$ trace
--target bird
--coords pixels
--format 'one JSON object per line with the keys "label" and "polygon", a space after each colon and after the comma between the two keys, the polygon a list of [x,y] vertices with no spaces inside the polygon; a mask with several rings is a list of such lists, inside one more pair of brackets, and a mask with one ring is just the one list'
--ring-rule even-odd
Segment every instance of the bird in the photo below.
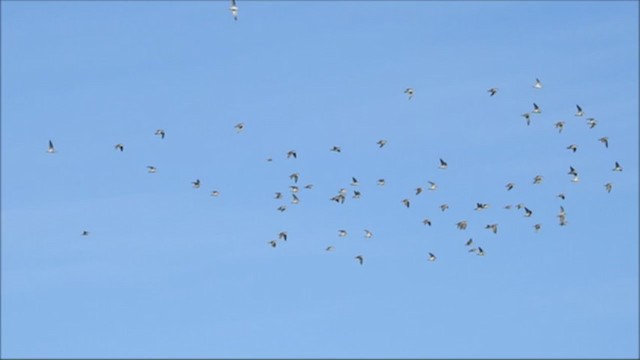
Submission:
{"label": "bird", "polygon": [[439,168],[442,169],[446,169],[448,168],[448,164],[441,158],[440,159],[439,158],[440,162]]}
{"label": "bird", "polygon": [[563,200],[567,199],[566,198],[566,195],[565,197],[564,193],[560,193],[556,196],[559,198]]}
{"label": "bird", "polygon": [[432,261],[432,262],[436,260],[437,258],[433,253],[429,252],[428,255],[428,261]]}
{"label": "bird", "polygon": [[243,131],[245,127],[244,122],[243,124],[242,122],[237,124],[233,127],[235,128],[237,133],[239,133]]}
{"label": "bird", "polygon": [[523,113],[525,114],[520,115],[525,118],[527,125],[528,126],[529,126],[531,121],[530,114],[528,113]]}
{"label": "bird", "polygon": [[236,0],[231,0],[231,5],[229,9],[231,12],[235,20],[237,21],[238,17],[238,8],[236,2]]}
{"label": "bird", "polygon": [[297,159],[297,154],[295,150],[289,150],[287,154],[287,158],[291,158],[292,157]]}
{"label": "bird", "polygon": [[489,224],[485,226],[485,229],[489,229],[495,234],[497,234],[498,228],[498,224]]}
{"label": "bird", "polygon": [[602,137],[598,140],[601,142],[605,145],[606,148],[608,148],[608,137],[606,136]]}
{"label": "bird", "polygon": [[534,108],[531,112],[535,114],[539,114],[541,113],[541,109],[540,108],[536,103],[533,103]]}
{"label": "bird", "polygon": [[406,199],[406,198],[402,200],[403,205],[408,208],[410,207],[410,203],[409,199]]}
{"label": "bird", "polygon": [[352,197],[354,199],[359,199],[361,197],[361,193],[358,191],[354,190],[354,193]]}
{"label": "bird", "polygon": [[364,259],[362,255],[358,255],[358,256],[353,257],[358,260],[360,265],[363,265],[363,261]]}
{"label": "bird", "polygon": [[330,150],[331,151],[337,152],[339,153],[341,152],[341,148],[337,146],[333,146]]}
{"label": "bird", "polygon": [[292,194],[292,199],[291,203],[294,204],[298,204],[300,201],[298,197],[294,194]]}
{"label": "bird", "polygon": [[619,172],[623,171],[623,169],[620,164],[616,161],[615,163],[615,167],[611,170]]}
{"label": "bird", "polygon": [[516,205],[516,209],[518,209],[518,210],[523,208],[525,205],[522,203],[520,203]]}
{"label": "bird", "polygon": [[346,237],[348,234],[349,233],[345,230],[338,230],[338,236],[341,237]]}
{"label": "bird", "polygon": [[587,124],[591,130],[593,128],[597,125],[597,120],[594,118],[588,118],[587,120]]}
{"label": "bird", "polygon": [[539,232],[542,226],[542,225],[538,223],[538,224],[533,225],[535,231],[538,232]]}
{"label": "bird", "polygon": [[575,112],[575,116],[583,116],[584,114],[583,110],[582,109],[579,105],[576,105],[577,109],[576,114]]}
{"label": "bird", "polygon": [[287,239],[288,235],[286,231],[281,231],[278,236],[278,238],[283,240],[286,241],[287,241]]}
{"label": "bird", "polygon": [[563,121],[559,121],[554,125],[558,130],[560,134],[564,128],[565,122]]}
{"label": "bird", "polygon": [[427,218],[426,218],[422,220],[423,225],[426,225],[431,226],[432,224],[431,220]]}
{"label": "bird", "polygon": [[88,236],[90,234],[89,231],[85,230],[83,232],[82,230],[81,236]]}
{"label": "bird", "polygon": [[350,185],[353,186],[358,186],[359,184],[358,180],[354,177],[352,177],[352,181]]}
{"label": "bird", "polygon": [[220,195],[220,192],[218,190],[214,190],[211,192],[211,196],[212,196],[216,197]]}
{"label": "bird", "polygon": [[334,250],[335,249],[334,246],[329,246],[324,250],[329,252]]}
{"label": "bird", "polygon": [[571,180],[571,182],[576,183],[578,183],[580,181],[579,178],[578,174],[575,174]]}
{"label": "bird", "polygon": [[415,195],[418,195],[423,192],[423,191],[422,187],[419,187],[415,189],[415,193],[416,191]]}
{"label": "bird", "polygon": [[333,201],[334,201],[338,203],[342,203],[343,204],[345,200],[345,196],[341,194],[339,194],[335,196],[329,199]]}
{"label": "bird", "polygon": [[575,153],[577,150],[577,146],[576,144],[572,144],[568,146],[567,145],[566,149],[570,150]]}
{"label": "bird", "polygon": [[414,93],[414,92],[413,88],[409,88],[405,89],[404,93],[408,95],[408,99],[409,101],[412,97]]}
{"label": "bird", "polygon": [[160,136],[162,140],[163,139],[165,138],[165,131],[162,129],[157,129],[154,135]]}
{"label": "bird", "polygon": [[149,173],[156,173],[157,169],[153,166],[147,166],[148,172]]}
{"label": "bird", "polygon": [[489,208],[489,204],[483,203],[477,203],[475,209],[473,210],[484,210],[488,208]]}
{"label": "bird", "polygon": [[286,205],[282,205],[278,207],[277,210],[281,212],[287,211],[286,210]]}
{"label": "bird", "polygon": [[377,146],[378,144],[380,149],[381,148],[383,147],[387,144],[387,140],[383,139],[382,139],[377,142]]}
{"label": "bird", "polygon": [[277,199],[281,199],[282,197],[282,193],[280,192],[275,192],[275,194],[274,198]]}
{"label": "bird", "polygon": [[513,189],[515,185],[515,184],[510,182],[510,184],[509,182],[506,186],[507,191],[509,191]]}
{"label": "bird", "polygon": [[613,187],[613,184],[611,183],[606,183],[604,186],[607,192],[610,193]]}
{"label": "bird", "polygon": [[535,176],[534,179],[533,184],[540,184],[543,180],[543,176],[539,175]]}
{"label": "bird", "polygon": [[541,89],[543,86],[541,82],[537,77],[536,80],[533,86],[533,87],[537,89]]}
{"label": "bird", "polygon": [[299,187],[294,185],[293,185],[289,186],[289,187],[292,193],[298,193],[299,191]]}
{"label": "bird", "polygon": [[429,190],[433,191],[437,189],[437,184],[431,181],[428,181],[429,185],[428,190]]}
{"label": "bird", "polygon": [[367,238],[371,238],[373,236],[372,232],[366,229],[364,229],[365,234],[364,237]]}
{"label": "bird", "polygon": [[447,204],[442,204],[439,206],[442,212],[447,211],[445,210],[449,209],[449,205]]}
{"label": "bird", "polygon": [[524,208],[525,214],[524,216],[527,217],[531,217],[533,213],[532,211],[525,206]]}
{"label": "bird", "polygon": [[461,230],[465,230],[466,229],[468,224],[466,220],[463,220],[456,223],[457,228]]}
{"label": "bird", "polygon": [[192,181],[193,188],[199,188],[200,186],[200,181],[198,178],[196,181]]}
{"label": "bird", "polygon": [[299,173],[292,173],[289,177],[290,179],[294,181],[294,183],[297,183],[299,178]]}
{"label": "bird", "polygon": [[473,244],[473,240],[471,237],[470,239],[466,241],[465,246],[471,246]]}
{"label": "bird", "polygon": [[571,166],[570,167],[569,172],[566,174],[571,175],[577,176],[578,174],[576,170],[576,169]]}
{"label": "bird", "polygon": [[113,147],[117,150],[120,150],[122,153],[124,149],[124,145],[120,143],[117,144]]}
{"label": "bird", "polygon": [[382,186],[384,186],[386,183],[385,179],[378,179],[377,181],[377,185]]}
{"label": "bird", "polygon": [[276,240],[271,240],[268,242],[271,246],[271,247],[275,248],[277,245],[277,244]]}
{"label": "bird", "polygon": [[52,154],[57,152],[56,151],[56,150],[51,140],[49,140],[49,142],[47,152]]}
{"label": "bird", "polygon": [[512,205],[510,204],[506,205],[505,204],[504,209],[506,209],[508,210],[512,208]]}
{"label": "bird", "polygon": [[309,189],[309,190],[313,188],[313,184],[308,184],[304,186],[305,189]]}
{"label": "bird", "polygon": [[484,256],[485,254],[484,250],[480,247],[478,247],[477,251],[477,255],[480,256]]}
{"label": "bird", "polygon": [[490,93],[490,96],[494,96],[497,93],[498,89],[498,88],[493,87],[495,88],[491,88],[486,91]]}

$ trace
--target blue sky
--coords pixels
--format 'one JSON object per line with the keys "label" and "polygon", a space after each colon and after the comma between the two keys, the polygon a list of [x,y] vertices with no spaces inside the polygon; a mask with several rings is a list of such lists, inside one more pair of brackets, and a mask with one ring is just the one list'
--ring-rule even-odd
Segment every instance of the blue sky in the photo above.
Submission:
{"label": "blue sky", "polygon": [[[239,0],[239,21],[234,21],[226,1],[71,2],[2,1],[2,197],[2,357],[32,357],[352,357],[485,358],[527,357],[634,358],[638,354],[638,2],[311,2]],[[300,204],[291,204],[290,174],[300,173]],[[528,127],[521,114],[532,110],[534,101],[542,110]],[[464,243],[470,238],[485,251],[484,257],[474,255]],[[352,200],[351,176],[359,179],[362,198]],[[342,187],[349,191],[344,205],[329,201]],[[522,210],[502,208],[522,202],[534,213],[529,219]],[[568,226],[557,224],[560,205],[566,209]],[[289,240],[268,246],[280,231],[287,231]],[[578,169],[581,182],[572,184],[568,166]],[[488,210],[474,211],[477,202],[491,204]],[[46,153],[49,139],[56,145],[56,154]],[[591,130],[585,120],[593,116],[599,124]],[[436,191],[426,191],[428,180],[439,184]],[[469,222],[466,231],[455,228],[461,219]],[[403,92],[410,86],[416,92],[410,101]],[[561,134],[553,127],[558,120],[566,123]],[[153,134],[159,127],[167,132],[164,140]],[[446,171],[438,168],[440,157],[450,165]],[[499,223],[497,235],[483,227]],[[535,175],[545,177],[540,185],[531,184]],[[289,150],[296,150],[298,159],[286,159]],[[245,123],[245,130],[237,134],[234,124]],[[606,182],[615,184],[610,194],[603,189]],[[372,239],[364,239],[364,228],[373,231]],[[382,149],[375,144],[380,138],[389,141]],[[147,165],[157,166],[157,174],[147,173]],[[576,118],[576,103],[586,114]],[[608,136],[608,149],[597,139]],[[616,160],[624,171],[612,172]],[[537,77],[544,88],[532,88]],[[365,256],[361,267],[353,257]],[[577,143],[576,154],[565,148]],[[426,261],[430,251],[438,260]],[[190,184],[200,178],[199,190]]]}

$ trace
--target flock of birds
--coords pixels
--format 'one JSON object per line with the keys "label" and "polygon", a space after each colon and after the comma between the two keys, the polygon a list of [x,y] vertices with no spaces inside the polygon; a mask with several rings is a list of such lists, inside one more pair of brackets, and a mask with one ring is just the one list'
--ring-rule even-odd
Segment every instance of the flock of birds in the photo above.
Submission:
{"label": "flock of birds", "polygon": [[[296,172],[289,175],[289,179],[294,183],[289,186],[292,205],[300,203],[299,193],[301,188],[298,183],[301,175]],[[349,193],[346,188],[340,188],[334,196],[329,197],[330,201],[344,205]],[[481,256],[485,256],[485,250],[480,246],[476,246],[472,237],[463,244],[468,248],[468,252]],[[426,188],[418,187],[413,190],[416,197],[425,191],[436,191],[439,187],[434,181],[428,181]],[[288,236],[287,231],[281,231],[276,239],[267,241],[269,246],[276,248],[281,241],[287,242]],[[541,108],[534,102],[532,111],[522,114],[526,121],[527,127],[531,122],[531,117],[541,113]],[[353,189],[352,199],[359,199],[362,194],[357,189],[361,182],[355,177],[351,177],[350,185]],[[564,226],[568,224],[566,212],[562,205],[557,215],[559,225]],[[515,205],[515,208],[524,212],[523,216],[528,218],[533,216],[533,211],[524,204],[520,203]],[[568,173],[572,177],[570,181],[575,184],[580,181],[578,170],[570,165]],[[486,224],[485,228],[494,234],[498,234],[498,223]],[[461,220],[455,224],[458,230],[467,230],[468,220]],[[490,204],[477,202],[474,211],[482,211],[489,208]],[[586,118],[587,125],[591,130],[598,124],[595,118]],[[444,159],[440,158],[438,168],[446,171],[450,166]],[[57,151],[52,140],[49,140],[47,152],[54,155]],[[235,133],[242,133],[246,127],[244,123],[239,123],[234,126]],[[166,132],[162,129],[157,129],[153,135],[165,140]],[[575,117],[583,117],[585,113],[580,105],[576,105]],[[609,147],[609,139],[606,135],[597,140],[602,143],[605,149]],[[289,150],[286,155],[287,159],[297,159],[298,155],[295,150]],[[532,180],[533,185],[541,184],[544,179],[542,175],[536,175]],[[404,92],[410,101],[415,93],[414,88],[407,88]],[[615,160],[612,172],[623,172],[623,167]],[[380,149],[384,148],[388,143],[386,139],[380,139],[375,144]],[[354,258],[360,265],[364,264],[365,255],[357,254]],[[411,208],[411,199],[405,198],[400,201],[405,208]],[[337,234],[340,239],[348,236],[348,231],[344,229],[339,229]],[[125,145],[117,142],[114,146],[115,151],[124,152]],[[499,89],[494,87],[486,90],[492,98],[498,93]],[[432,262],[437,260],[437,256],[429,251],[425,258]],[[374,236],[372,231],[364,228],[364,238],[369,239]],[[199,178],[191,182],[191,186],[196,189],[202,186]],[[610,193],[613,188],[613,183],[607,182],[604,186],[605,192]],[[517,187],[515,183],[510,182],[505,185],[506,191],[510,191]],[[539,89],[543,88],[542,82],[537,78],[532,88]],[[562,120],[554,125],[561,133],[565,125]],[[146,170],[152,174],[157,172],[156,166],[148,165]],[[338,153],[342,152],[341,147],[334,145],[328,150]],[[277,201],[284,198],[283,192],[277,191],[274,197]],[[577,144],[571,144],[566,148],[573,152],[577,152]],[[421,223],[426,226],[432,226],[431,219],[425,218]],[[439,206],[442,212],[449,210],[449,205],[445,203]],[[377,179],[377,186],[385,186],[385,178]],[[537,223],[532,226],[537,233],[542,227],[542,223]],[[277,211],[283,212],[287,210],[287,205],[277,206]],[[216,197],[220,195],[220,190],[211,190],[211,196]],[[324,250],[330,252],[335,250],[335,245],[329,245]],[[233,0],[232,10],[236,19],[237,8]],[[308,190],[313,188],[313,183],[301,187]],[[559,193],[557,197],[564,201],[566,195]],[[81,236],[89,236],[89,231],[83,230]],[[511,209],[513,205],[505,205],[504,209]],[[272,162],[273,158],[267,158],[268,162]]]}

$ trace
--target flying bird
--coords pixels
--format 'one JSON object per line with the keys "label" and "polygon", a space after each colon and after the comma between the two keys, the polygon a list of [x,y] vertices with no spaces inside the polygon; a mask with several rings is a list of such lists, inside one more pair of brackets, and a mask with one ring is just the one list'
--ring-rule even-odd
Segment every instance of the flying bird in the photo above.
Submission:
{"label": "flying bird", "polygon": [[443,204],[439,206],[442,212],[447,211],[445,210],[449,209],[449,205],[447,204]]}
{"label": "flying bird", "polygon": [[495,234],[497,234],[498,228],[498,224],[489,224],[485,226],[485,229],[489,229]]}
{"label": "flying bird", "polygon": [[382,139],[378,141],[377,144],[378,146],[379,144],[379,148],[381,148],[387,144],[387,140]]}
{"label": "flying bird", "polygon": [[331,151],[337,152],[339,153],[341,152],[341,148],[337,146],[333,146],[330,150]]}
{"label": "flying bird", "polygon": [[244,122],[243,124],[242,122],[237,124],[233,127],[235,128],[237,133],[239,133],[243,131],[245,127]]}
{"label": "flying bird", "polygon": [[423,191],[422,187],[419,187],[415,189],[415,193],[416,191],[415,195],[418,195],[423,192]]}
{"label": "flying bird", "polygon": [[352,181],[350,185],[354,186],[358,186],[359,184],[358,180],[354,177],[352,177]]}
{"label": "flying bird", "polygon": [[582,109],[579,105],[576,105],[577,108],[577,112],[576,110],[575,116],[579,116],[579,117],[584,115],[584,113]]}
{"label": "flying bird", "polygon": [[615,167],[611,170],[616,171],[620,172],[624,170],[623,169],[620,164],[616,161],[615,163]]}
{"label": "flying bird", "polygon": [[593,128],[597,125],[597,120],[594,118],[588,118],[587,120],[587,124],[591,130]]}
{"label": "flying bird", "polygon": [[82,230],[81,236],[88,236],[90,234],[89,231],[85,230],[83,232]]}
{"label": "flying bird", "polygon": [[231,5],[229,9],[231,12],[235,20],[237,21],[238,17],[238,7],[236,3],[236,0],[231,0]]}
{"label": "flying bird", "polygon": [[287,211],[286,210],[286,205],[282,205],[278,207],[277,210],[281,212]]}
{"label": "flying bird", "polygon": [[341,237],[346,237],[348,234],[349,233],[345,230],[338,230],[338,236]]}
{"label": "flying bird", "polygon": [[299,191],[299,187],[294,185],[293,185],[289,186],[289,187],[292,193],[298,193]]}
{"label": "flying bird", "polygon": [[432,261],[432,262],[436,260],[437,258],[433,253],[429,252],[428,257],[428,261]]}
{"label": "flying bird", "polygon": [[414,90],[412,88],[408,88],[403,92],[408,95],[408,96],[409,101],[412,97],[414,93]]}
{"label": "flying bird", "polygon": [[448,168],[448,164],[441,158],[440,159],[439,158],[440,162],[439,168],[442,169],[446,169]]}
{"label": "flying bird", "polygon": [[272,240],[267,243],[271,245],[271,247],[275,248],[277,245],[277,244],[276,240]]}
{"label": "flying bird", "polygon": [[300,201],[298,197],[294,194],[292,194],[292,199],[291,203],[295,205],[296,203],[297,205]]}
{"label": "flying bird", "polygon": [[531,217],[533,213],[532,211],[525,206],[524,208],[525,214],[524,216],[527,217]]}
{"label": "flying bird", "polygon": [[410,203],[409,199],[403,199],[402,202],[404,206],[408,208],[410,207]]}
{"label": "flying bird", "polygon": [[360,265],[363,265],[363,261],[364,259],[362,255],[359,255],[354,258],[358,260]]}
{"label": "flying bird", "polygon": [[575,153],[577,150],[577,146],[576,144],[572,144],[568,146],[567,145],[566,149],[570,150]]}
{"label": "flying bird", "polygon": [[507,191],[509,191],[513,189],[515,185],[515,184],[510,182],[510,184],[509,182],[506,186]]}
{"label": "flying bird", "polygon": [[282,197],[282,193],[280,192],[275,192],[275,194],[274,198],[277,199],[281,199]]}
{"label": "flying bird", "polygon": [[432,225],[432,221],[431,223],[430,219],[426,218],[422,221],[423,225],[427,225],[430,226]]}
{"label": "flying bird", "polygon": [[365,234],[364,237],[367,238],[371,238],[373,236],[372,232],[366,229],[364,230]]}
{"label": "flying bird", "polygon": [[49,142],[47,152],[52,154],[57,152],[56,151],[56,150],[51,140],[49,140]]}
{"label": "flying bird", "polygon": [[299,173],[292,173],[289,177],[290,179],[294,181],[294,183],[297,183],[299,178]]}
{"label": "flying bird", "polygon": [[385,179],[378,179],[377,184],[377,185],[382,186],[386,184],[386,183]]}
{"label": "flying bird", "polygon": [[608,137],[606,136],[604,137],[602,137],[598,140],[601,142],[605,145],[606,148],[608,148]]}
{"label": "flying bird", "polygon": [[571,175],[577,176],[578,174],[576,170],[576,169],[571,166],[570,167],[569,172],[566,174]]}
{"label": "flying bird", "polygon": [[478,247],[477,251],[477,255],[480,256],[484,256],[485,254],[484,250],[480,247]]}
{"label": "flying bird", "polygon": [[354,193],[352,197],[354,199],[359,199],[361,197],[361,193],[358,191],[354,190]]}
{"label": "flying bird", "polygon": [[534,108],[531,112],[535,114],[539,114],[541,113],[541,109],[540,108],[536,103],[533,103]]}
{"label": "flying bird", "polygon": [[535,232],[539,232],[542,226],[542,225],[538,223],[538,224],[533,225]]}
{"label": "flying bird", "polygon": [[431,181],[428,181],[429,185],[428,190],[432,190],[433,191],[437,189],[437,184]]}
{"label": "flying bird", "polygon": [[157,169],[153,166],[147,166],[148,172],[149,173],[156,173]]}
{"label": "flying bird", "polygon": [[562,193],[560,193],[556,196],[559,198],[563,200],[565,200],[566,196]]}
{"label": "flying bird", "polygon": [[520,115],[525,118],[527,125],[528,126],[529,126],[531,121],[530,114],[528,113],[523,113],[525,114]]}
{"label": "flying bird", "polygon": [[334,246],[329,246],[324,250],[329,252],[334,250],[335,249]]}
{"label": "flying bird", "polygon": [[456,223],[457,228],[461,230],[465,230],[466,229],[468,224],[466,220],[463,220]]}
{"label": "flying bird", "polygon": [[471,237],[465,244],[465,246],[471,246],[473,243],[473,241]]}
{"label": "flying bird", "polygon": [[309,190],[313,188],[313,184],[308,184],[304,186],[305,189],[309,189]]}
{"label": "flying bird", "polygon": [[475,209],[473,210],[484,210],[488,208],[489,208],[489,204],[483,203],[477,203]]}
{"label": "flying bird", "polygon": [[537,77],[535,82],[536,83],[532,86],[537,89],[541,89],[543,86],[541,82]]}
{"label": "flying bird", "polygon": [[120,143],[116,144],[114,148],[117,150],[118,150],[122,152],[123,152],[124,148],[124,145]]}
{"label": "flying bird", "polygon": [[493,87],[495,88],[491,88],[486,91],[490,93],[490,96],[494,96],[497,93],[498,89],[498,88]]}
{"label": "flying bird", "polygon": [[533,184],[540,184],[543,180],[543,176],[539,175],[535,176],[534,179]]}
{"label": "flying bird", "polygon": [[555,124],[555,128],[557,128],[559,132],[560,134],[564,128],[565,123],[564,121],[560,121]]}
{"label": "flying bird", "polygon": [[611,183],[606,183],[604,186],[607,192],[610,193],[613,187],[613,184]]}
{"label": "flying bird", "polygon": [[160,136],[162,140],[163,138],[164,140],[165,135],[165,131],[162,129],[157,129],[154,135]]}
{"label": "flying bird", "polygon": [[198,178],[196,181],[192,181],[193,188],[199,188],[200,186],[200,181]]}
{"label": "flying bird", "polygon": [[287,158],[291,158],[292,157],[297,159],[297,154],[295,150],[289,150],[287,154]]}
{"label": "flying bird", "polygon": [[287,239],[288,235],[286,231],[281,231],[278,236],[281,240],[287,241]]}
{"label": "flying bird", "polygon": [[220,192],[218,190],[214,190],[211,192],[211,196],[212,196],[216,197],[220,195]]}

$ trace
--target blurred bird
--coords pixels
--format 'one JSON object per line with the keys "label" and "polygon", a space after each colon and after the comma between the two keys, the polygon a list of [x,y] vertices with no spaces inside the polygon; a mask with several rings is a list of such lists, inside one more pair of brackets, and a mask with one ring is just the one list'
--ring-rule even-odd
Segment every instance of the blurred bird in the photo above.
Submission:
{"label": "blurred bird", "polygon": [[122,152],[123,152],[124,148],[124,145],[120,143],[116,144],[114,148],[117,150],[118,150]]}
{"label": "blurred bird", "polygon": [[231,0],[231,5],[229,9],[231,12],[235,20],[237,21],[238,17],[238,8],[236,2],[236,0]]}
{"label": "blurred bird", "polygon": [[490,96],[494,96],[497,93],[498,89],[499,88],[491,88],[486,91],[490,93]]}
{"label": "blurred bird", "polygon": [[410,201],[407,199],[403,199],[402,202],[405,207],[409,208],[410,206]]}
{"label": "blurred bird", "polygon": [[286,211],[287,207],[286,209],[286,205],[282,205],[278,207],[277,210],[281,212],[282,212]]}
{"label": "blurred bird", "polygon": [[534,108],[531,112],[535,114],[539,114],[541,113],[541,109],[540,108],[536,103],[533,103]]}
{"label": "blurred bird", "polygon": [[298,197],[294,194],[292,194],[292,199],[291,203],[295,205],[296,203],[297,205],[300,201]]}
{"label": "blurred bird", "polygon": [[412,88],[408,88],[403,92],[408,95],[408,96],[409,101],[412,97],[414,93],[414,90]]}
{"label": "blurred bird", "polygon": [[341,148],[337,146],[333,146],[330,150],[331,151],[337,152],[339,153],[341,152]]}
{"label": "blurred bird", "polygon": [[352,197],[354,199],[359,199],[361,197],[361,193],[358,191],[354,190],[354,193]]}
{"label": "blurred bird", "polygon": [[377,185],[382,186],[386,184],[386,183],[385,179],[378,179],[377,184]]}
{"label": "blurred bird", "polygon": [[578,174],[575,174],[571,180],[571,182],[576,183],[578,183],[580,180]]}
{"label": "blurred bird", "polygon": [[286,231],[281,231],[278,236],[281,240],[287,241],[287,239],[288,235]]}
{"label": "blurred bird", "polygon": [[379,144],[379,148],[381,148],[387,144],[387,140],[382,139],[378,141],[377,144],[378,146]]}
{"label": "blurred bird", "polygon": [[582,109],[579,105],[576,105],[577,109],[576,114],[575,112],[575,116],[583,116],[584,114],[583,110]]}
{"label": "blurred bird", "polygon": [[566,197],[565,196],[563,193],[560,193],[556,196],[563,200],[565,200]]}
{"label": "blurred bird", "polygon": [[341,237],[346,237],[348,234],[349,233],[345,230],[338,230],[338,236]]}
{"label": "blurred bird", "polygon": [[615,163],[615,167],[611,170],[616,171],[620,172],[624,170],[623,169],[620,164],[616,161]]}
{"label": "blurred bird", "polygon": [[363,265],[363,261],[364,259],[362,255],[359,255],[354,258],[358,260],[360,265]]}
{"label": "blurred bird", "polygon": [[432,261],[432,262],[436,260],[437,258],[433,253],[429,252],[428,257],[428,261]]}
{"label": "blurred bird", "polygon": [[577,176],[578,174],[576,170],[576,169],[571,166],[570,167],[569,172],[566,174],[571,175]]}
{"label": "blurred bird", "polygon": [[530,114],[528,113],[523,113],[525,114],[520,115],[525,118],[527,125],[528,126],[529,126],[531,121]]}
{"label": "blurred bird", "polygon": [[287,154],[287,158],[288,158],[292,157],[297,159],[297,155],[296,151],[292,150],[289,150]]}
{"label": "blurred bird", "polygon": [[483,203],[477,203],[475,209],[473,210],[484,210],[489,208],[489,204]]}
{"label": "blurred bird", "polygon": [[308,184],[304,186],[305,189],[309,189],[309,190],[313,188],[313,184]]}
{"label": "blurred bird", "polygon": [[364,237],[367,238],[371,238],[373,236],[372,232],[366,229],[364,230],[365,234]]}
{"label": "blurred bird", "polygon": [[243,131],[245,127],[244,122],[243,124],[242,122],[237,124],[233,127],[235,128],[237,133],[239,133]]}
{"label": "blurred bird", "polygon": [[485,254],[484,250],[480,247],[478,247],[477,255],[480,256],[484,256]]}
{"label": "blurred bird", "polygon": [[541,89],[543,86],[541,82],[537,77],[535,82],[536,83],[532,86],[537,89]]}
{"label": "blurred bird", "polygon": [[216,190],[214,190],[211,192],[211,196],[212,196],[216,197],[220,195],[220,192]]}
{"label": "blurred bird", "polygon": [[432,191],[437,189],[437,184],[431,181],[428,181],[429,185],[428,190],[432,190]]}
{"label": "blurred bird", "polygon": [[607,192],[610,193],[613,187],[613,184],[611,183],[607,183],[604,185]]}
{"label": "blurred bird", "polygon": [[275,197],[273,198],[277,199],[281,199],[282,197],[282,193],[280,192],[275,192]]}
{"label": "blurred bird", "polygon": [[416,191],[415,195],[418,195],[423,192],[423,191],[422,187],[419,187],[415,189],[415,193]]}
{"label": "blurred bird", "polygon": [[278,245],[277,244],[276,240],[272,240],[268,242],[271,246],[272,247],[274,248]]}
{"label": "blurred bird", "polygon": [[594,118],[588,118],[587,120],[587,124],[591,129],[595,127],[597,124],[597,120]]}
{"label": "blurred bird", "polygon": [[504,209],[506,209],[508,210],[512,208],[512,205],[510,204],[506,205],[505,204]]}
{"label": "blurred bird", "polygon": [[598,140],[601,142],[605,145],[606,148],[608,148],[608,137],[606,136],[604,137],[602,137]]}
{"label": "blurred bird", "polygon": [[456,224],[457,228],[461,230],[465,230],[466,229],[468,224],[466,220],[461,220],[463,221],[460,221]]}
{"label": "blurred bird", "polygon": [[542,226],[542,225],[538,223],[539,224],[535,224],[534,227],[533,225],[535,232],[539,232]]}
{"label": "blurred bird", "polygon": [[339,203],[343,204],[345,200],[345,196],[341,194],[339,194],[329,199],[338,203]]}
{"label": "blurred bird", "polygon": [[162,129],[157,129],[154,135],[161,136],[161,139],[164,139],[165,135],[165,131]]}
{"label": "blurred bird", "polygon": [[509,191],[513,189],[515,185],[514,183],[508,183],[506,186],[507,191]]}
{"label": "blurred bird", "polygon": [[489,224],[485,226],[485,229],[489,229],[495,234],[497,234],[498,228],[498,224]]}
{"label": "blurred bird", "polygon": [[473,244],[473,240],[471,237],[465,244],[465,246],[471,246]]}
{"label": "blurred bird", "polygon": [[555,124],[555,128],[557,128],[559,132],[560,134],[564,128],[565,123],[564,121],[560,121]]}
{"label": "blurred bird", "polygon": [[430,219],[426,218],[424,220],[423,218],[422,224],[425,225],[431,226],[432,225],[432,221],[431,223]]}
{"label": "blurred bird", "polygon": [[299,191],[299,187],[297,186],[292,185],[290,186],[289,187],[292,193],[298,193]]}
{"label": "blurred bird", "polygon": [[153,166],[147,166],[148,172],[149,173],[156,173],[157,169]]}
{"label": "blurred bird", "polygon": [[47,152],[52,154],[57,152],[56,151],[56,150],[51,140],[49,140],[49,142]]}
{"label": "blurred bird", "polygon": [[447,211],[445,210],[449,209],[449,205],[447,204],[443,204],[439,206],[442,212]]}
{"label": "blurred bird", "polygon": [[84,230],[83,232],[82,230],[81,236],[87,236],[89,235],[89,231]]}
{"label": "blurred bird", "polygon": [[352,181],[350,185],[353,186],[358,186],[359,184],[358,180],[354,177],[352,177]]}
{"label": "blurred bird", "polygon": [[334,250],[335,249],[334,246],[329,246],[324,250],[329,252]]}
{"label": "blurred bird", "polygon": [[577,146],[576,144],[572,144],[568,146],[567,145],[566,149],[570,150],[575,153],[577,150]]}
{"label": "blurred bird", "polygon": [[289,177],[290,179],[294,181],[294,183],[297,183],[299,178],[299,173],[292,173]]}
{"label": "blurred bird", "polygon": [[543,176],[539,175],[535,176],[534,179],[533,184],[540,184],[543,180]]}
{"label": "blurred bird", "polygon": [[440,162],[439,168],[442,169],[446,169],[448,168],[448,164],[441,158],[440,159],[439,158]]}
{"label": "blurred bird", "polygon": [[531,217],[533,213],[532,211],[525,206],[524,208],[525,214],[524,216],[527,217]]}
{"label": "blurred bird", "polygon": [[195,181],[190,182],[192,183],[193,188],[199,188],[200,186],[200,180],[198,179]]}

